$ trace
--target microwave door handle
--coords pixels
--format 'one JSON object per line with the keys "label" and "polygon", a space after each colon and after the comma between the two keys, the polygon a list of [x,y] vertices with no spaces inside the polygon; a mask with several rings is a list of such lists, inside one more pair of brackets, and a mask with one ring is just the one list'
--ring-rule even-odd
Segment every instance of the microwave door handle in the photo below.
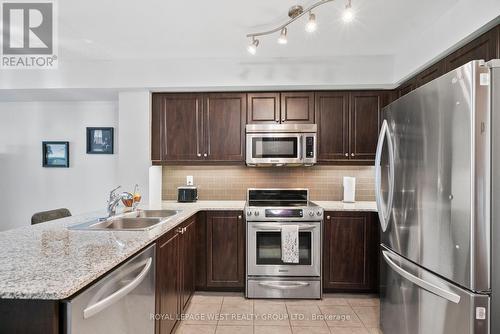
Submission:
{"label": "microwave door handle", "polygon": [[129,283],[125,286],[121,288],[105,298],[94,304],[84,309],[83,314],[83,318],[87,319],[95,315],[113,304],[124,297],[137,287],[145,278],[150,270],[152,265],[153,259],[150,257],[146,262],[145,266],[139,274]]}
{"label": "microwave door handle", "polygon": [[304,159],[304,150],[305,152],[304,146],[305,144],[304,137],[302,134],[299,138],[300,142],[300,161],[303,161]]}

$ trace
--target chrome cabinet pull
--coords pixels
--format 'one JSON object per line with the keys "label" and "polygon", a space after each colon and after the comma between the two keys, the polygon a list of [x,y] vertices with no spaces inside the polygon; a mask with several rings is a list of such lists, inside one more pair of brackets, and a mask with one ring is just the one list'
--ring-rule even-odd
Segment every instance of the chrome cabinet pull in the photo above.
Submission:
{"label": "chrome cabinet pull", "polygon": [[241,220],[242,218],[242,216],[240,215],[238,215],[238,219]]}
{"label": "chrome cabinet pull", "polygon": [[201,153],[198,153],[197,156],[200,157],[201,157]]}
{"label": "chrome cabinet pull", "polygon": [[348,157],[350,155],[347,153],[345,153],[345,156]]}
{"label": "chrome cabinet pull", "polygon": [[351,153],[351,156],[354,157],[356,155],[353,153]]}
{"label": "chrome cabinet pull", "polygon": [[207,153],[204,153],[203,156],[206,157],[207,157]]}
{"label": "chrome cabinet pull", "polygon": [[124,297],[137,287],[144,279],[148,273],[152,265],[153,258],[149,257],[143,269],[138,276],[133,279],[130,283],[116,291],[112,294],[96,303],[84,309],[83,314],[83,318],[87,319],[91,317],[105,309]]}
{"label": "chrome cabinet pull", "polygon": [[329,216],[327,216],[326,219],[329,220],[332,218]]}

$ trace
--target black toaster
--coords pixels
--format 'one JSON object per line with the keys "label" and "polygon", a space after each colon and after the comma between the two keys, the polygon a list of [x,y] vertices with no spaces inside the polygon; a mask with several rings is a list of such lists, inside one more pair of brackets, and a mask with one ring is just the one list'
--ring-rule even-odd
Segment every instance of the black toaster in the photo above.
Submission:
{"label": "black toaster", "polygon": [[178,202],[196,202],[198,198],[197,190],[197,186],[180,186],[182,187],[178,187]]}

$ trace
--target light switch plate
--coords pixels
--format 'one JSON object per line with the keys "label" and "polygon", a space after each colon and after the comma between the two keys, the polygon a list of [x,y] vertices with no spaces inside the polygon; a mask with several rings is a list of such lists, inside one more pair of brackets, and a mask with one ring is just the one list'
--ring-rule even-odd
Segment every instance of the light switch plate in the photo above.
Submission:
{"label": "light switch plate", "polygon": [[194,183],[193,176],[186,176],[186,184],[189,185],[193,185]]}

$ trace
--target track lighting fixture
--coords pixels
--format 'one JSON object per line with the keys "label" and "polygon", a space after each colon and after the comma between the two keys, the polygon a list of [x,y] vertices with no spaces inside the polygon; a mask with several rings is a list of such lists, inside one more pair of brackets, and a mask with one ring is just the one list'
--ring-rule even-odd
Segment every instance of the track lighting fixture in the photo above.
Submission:
{"label": "track lighting fixture", "polygon": [[316,17],[312,12],[310,12],[308,21],[305,27],[305,30],[310,33],[311,33],[317,30],[317,26]]}
{"label": "track lighting fixture", "polygon": [[250,44],[248,45],[247,50],[251,55],[255,55],[257,50],[257,48],[259,44],[259,40],[254,37],[252,37],[252,40]]}
{"label": "track lighting fixture", "polygon": [[[252,38],[252,42],[247,48],[248,52],[253,55],[256,53],[259,42],[256,37],[268,35],[280,32],[278,39],[278,44],[287,44],[287,27],[301,17],[307,13],[309,13],[309,17],[304,29],[311,33],[317,30],[317,23],[315,14],[311,11],[320,6],[329,2],[333,2],[335,0],[319,0],[311,5],[307,8],[304,8],[300,5],[292,6],[288,12],[289,20],[281,25],[272,29],[265,31],[251,33],[247,34],[247,38]],[[354,12],[352,8],[351,0],[346,0],[347,2],[342,16],[343,22],[351,22],[354,18]]]}
{"label": "track lighting fixture", "polygon": [[278,43],[283,45],[286,44],[287,44],[287,29],[285,26],[281,31],[280,35],[278,39]]}

